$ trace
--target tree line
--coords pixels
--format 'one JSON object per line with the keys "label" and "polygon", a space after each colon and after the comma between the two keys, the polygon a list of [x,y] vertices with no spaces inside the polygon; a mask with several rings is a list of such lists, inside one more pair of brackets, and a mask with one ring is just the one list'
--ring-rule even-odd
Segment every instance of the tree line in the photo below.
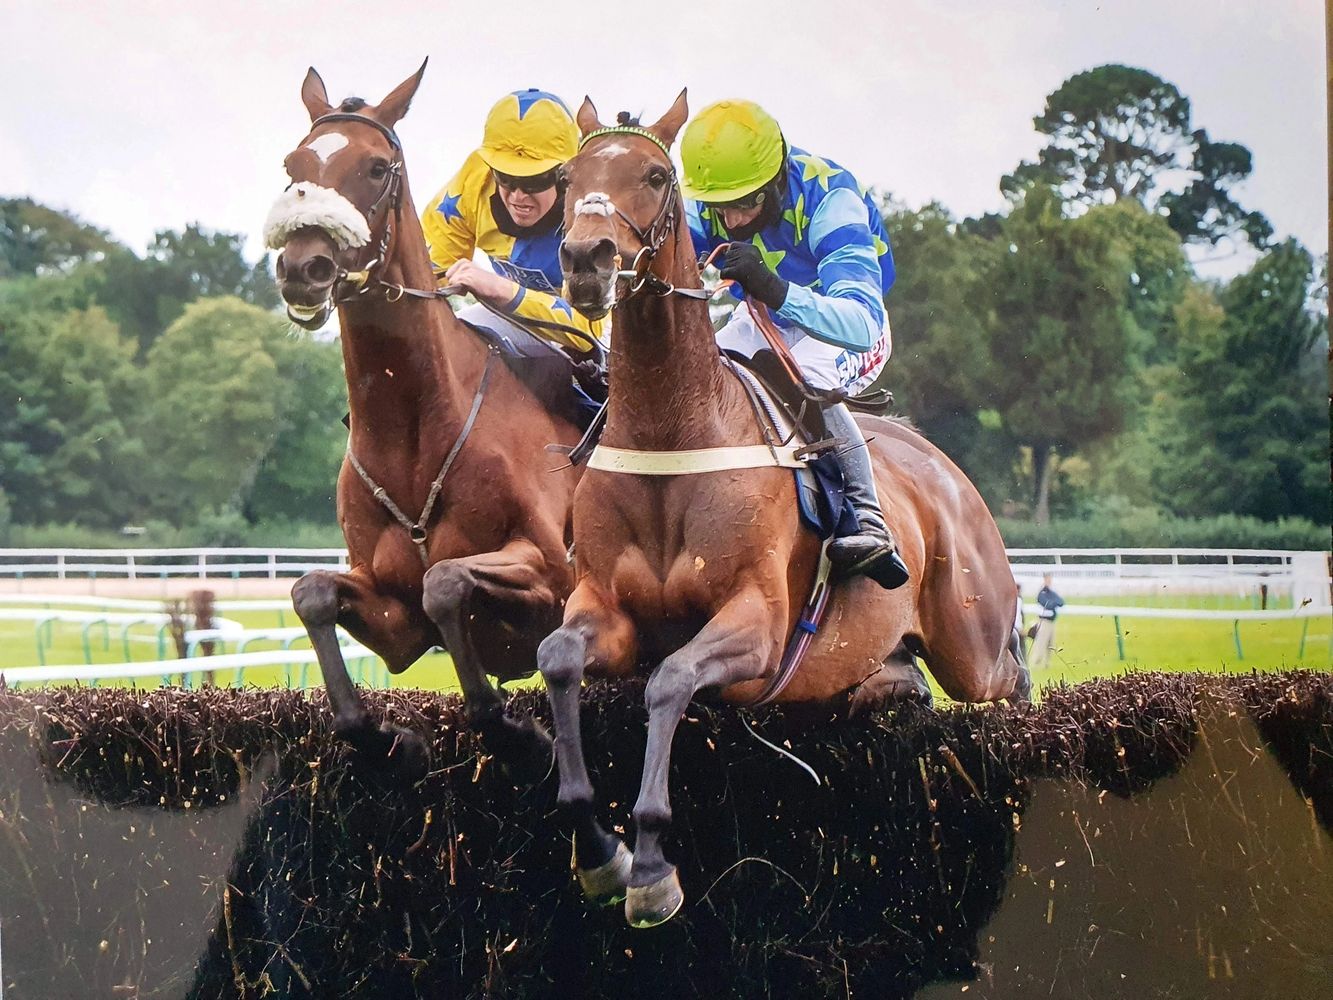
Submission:
{"label": "tree line", "polygon": [[[1018,518],[1233,515],[1330,523],[1326,267],[1294,240],[1275,241],[1266,217],[1239,204],[1234,189],[1252,171],[1250,152],[1238,143],[1215,141],[1192,121],[1189,101],[1176,87],[1143,70],[1107,65],[1073,76],[1050,95],[1033,123],[1046,142],[1037,158],[1000,179],[1006,210],[979,218],[956,218],[938,202],[914,210],[886,196],[883,211],[899,268],[887,303],[894,331],[898,406],[969,473],[995,511]],[[139,254],[67,213],[21,198],[0,199],[0,543],[22,526],[65,525],[108,530],[148,525],[148,538],[236,543],[305,523],[334,527],[333,488],[345,442],[345,392],[338,344],[298,334],[281,315],[268,261],[246,262],[242,236],[190,227],[161,233]],[[1190,265],[1190,245],[1252,247],[1253,266],[1228,282],[1201,279]]]}

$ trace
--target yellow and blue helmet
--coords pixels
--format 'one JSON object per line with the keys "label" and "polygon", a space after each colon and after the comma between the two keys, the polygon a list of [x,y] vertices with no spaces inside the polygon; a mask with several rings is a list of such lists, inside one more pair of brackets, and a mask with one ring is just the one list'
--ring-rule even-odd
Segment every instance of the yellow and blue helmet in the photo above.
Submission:
{"label": "yellow and blue helmet", "polygon": [[512,92],[500,99],[487,114],[482,144],[478,152],[483,161],[495,171],[517,177],[535,176],[559,166],[574,156],[577,151],[579,133],[573,117],[562,100],[554,94],[534,88]]}

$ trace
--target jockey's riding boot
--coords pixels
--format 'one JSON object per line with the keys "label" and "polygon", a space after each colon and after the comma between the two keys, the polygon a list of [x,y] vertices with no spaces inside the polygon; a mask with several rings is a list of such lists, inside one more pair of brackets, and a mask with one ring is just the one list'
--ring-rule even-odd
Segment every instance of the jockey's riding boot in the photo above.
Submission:
{"label": "jockey's riding boot", "polygon": [[862,433],[845,404],[825,407],[823,412],[828,433],[841,442],[835,453],[843,473],[845,495],[854,509],[858,524],[857,533],[834,538],[827,549],[831,562],[842,575],[865,575],[886,589],[894,589],[908,582],[909,571],[897,551],[896,544],[884,520],[877,493],[869,451]]}

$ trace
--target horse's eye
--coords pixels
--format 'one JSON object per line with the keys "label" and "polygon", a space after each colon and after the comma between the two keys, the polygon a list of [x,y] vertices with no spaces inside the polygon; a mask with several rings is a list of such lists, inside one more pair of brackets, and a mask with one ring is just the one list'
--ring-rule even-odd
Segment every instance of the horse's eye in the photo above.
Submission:
{"label": "horse's eye", "polygon": [[388,165],[382,161],[376,161],[370,167],[368,172],[369,176],[372,180],[382,180],[388,172]]}
{"label": "horse's eye", "polygon": [[652,187],[660,189],[665,186],[668,178],[666,172],[660,169],[654,169],[648,176],[648,182]]}

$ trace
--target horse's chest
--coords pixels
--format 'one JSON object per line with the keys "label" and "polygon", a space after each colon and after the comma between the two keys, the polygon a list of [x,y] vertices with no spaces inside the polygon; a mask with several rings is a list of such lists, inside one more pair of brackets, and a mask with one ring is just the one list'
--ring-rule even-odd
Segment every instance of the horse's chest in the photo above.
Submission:
{"label": "horse's chest", "polygon": [[683,550],[668,561],[653,563],[641,549],[632,546],[625,549],[617,560],[611,576],[612,591],[621,607],[632,617],[641,622],[680,620],[695,617],[710,610],[713,590],[710,583],[706,560]]}

